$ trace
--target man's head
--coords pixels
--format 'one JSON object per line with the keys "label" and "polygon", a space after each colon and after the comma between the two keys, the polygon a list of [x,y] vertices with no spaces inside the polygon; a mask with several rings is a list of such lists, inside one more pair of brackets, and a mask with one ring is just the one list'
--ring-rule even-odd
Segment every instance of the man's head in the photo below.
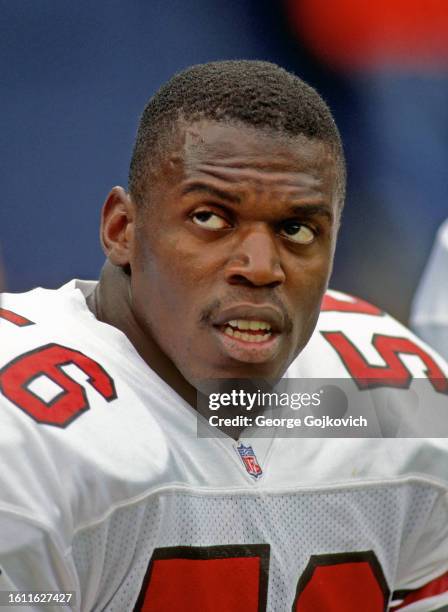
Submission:
{"label": "man's head", "polygon": [[157,358],[165,360],[192,385],[205,378],[277,378],[307,343],[316,324],[321,300],[329,280],[345,184],[344,160],[339,135],[328,108],[315,91],[299,79],[269,62],[238,62],[219,62],[191,68],[165,84],[146,107],[140,125],[130,170],[129,193],[116,187],[107,198],[103,213],[102,239],[109,262],[128,271],[127,313],[118,322],[150,364],[157,369]]}
{"label": "man's head", "polygon": [[282,133],[286,138],[301,135],[324,142],[333,150],[340,172],[338,176],[339,200],[342,207],[345,195],[345,161],[339,132],[329,109],[318,93],[303,80],[270,62],[240,60],[214,62],[193,66],[177,74],[164,84],[148,102],[141,117],[129,170],[129,191],[136,203],[144,204],[149,202],[150,172],[171,146],[178,129],[179,122],[190,123],[205,119],[228,123],[236,122],[264,130]]}

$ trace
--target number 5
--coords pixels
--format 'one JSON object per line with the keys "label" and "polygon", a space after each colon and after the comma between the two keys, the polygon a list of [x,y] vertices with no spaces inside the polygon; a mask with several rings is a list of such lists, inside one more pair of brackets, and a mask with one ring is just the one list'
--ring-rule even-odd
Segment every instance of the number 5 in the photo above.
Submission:
{"label": "number 5", "polygon": [[[142,612],[246,612],[266,612],[270,545],[238,545],[203,547],[183,547],[155,549],[135,610]],[[298,583],[292,612],[360,612],[384,612],[387,608],[390,593],[380,564],[372,551],[312,556]]]}

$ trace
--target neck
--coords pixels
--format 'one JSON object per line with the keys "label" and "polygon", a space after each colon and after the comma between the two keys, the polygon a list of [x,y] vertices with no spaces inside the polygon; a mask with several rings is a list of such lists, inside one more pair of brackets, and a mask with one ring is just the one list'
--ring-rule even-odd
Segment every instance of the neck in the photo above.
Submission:
{"label": "neck", "polygon": [[172,362],[160,349],[148,329],[142,327],[135,316],[132,306],[132,296],[131,277],[118,267],[106,262],[101,274],[100,280],[94,293],[87,298],[87,304],[98,320],[105,322],[121,330],[128,338],[141,357],[148,365],[153,370],[175,391],[186,401],[196,409],[196,389],[189,384]]}

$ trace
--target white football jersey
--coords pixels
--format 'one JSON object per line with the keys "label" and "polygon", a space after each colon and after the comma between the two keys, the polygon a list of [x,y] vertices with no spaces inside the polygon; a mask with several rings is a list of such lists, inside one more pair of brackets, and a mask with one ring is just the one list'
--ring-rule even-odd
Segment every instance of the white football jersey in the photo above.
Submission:
{"label": "white football jersey", "polygon": [[[94,289],[94,283],[73,281],[56,291],[37,289],[22,295],[4,294],[0,312],[0,594],[5,591],[76,593],[68,608],[85,611],[206,612],[381,612],[385,610],[433,610],[448,603],[448,439],[403,438],[288,438],[243,436],[238,442],[222,434],[207,438],[197,437],[197,413],[147,366],[121,331],[97,320],[87,307],[84,297]],[[391,390],[393,402],[408,397],[418,377],[427,388],[432,406],[448,408],[448,365],[399,323],[363,301],[330,290],[326,296],[317,328],[308,345],[288,371],[288,377],[350,378],[358,394],[370,393],[368,379],[375,380],[375,391]],[[25,602],[22,609],[60,609],[55,601],[50,607]]]}
{"label": "white football jersey", "polygon": [[448,359],[448,218],[442,225],[438,231],[434,245],[415,297],[412,309],[411,320],[412,326],[421,337]]}

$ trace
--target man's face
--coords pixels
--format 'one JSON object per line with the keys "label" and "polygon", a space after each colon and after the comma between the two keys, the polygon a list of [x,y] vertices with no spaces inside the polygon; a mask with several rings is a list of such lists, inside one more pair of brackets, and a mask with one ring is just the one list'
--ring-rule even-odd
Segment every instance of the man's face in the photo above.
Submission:
{"label": "man's face", "polygon": [[339,218],[337,199],[337,166],[328,145],[301,137],[293,139],[244,126],[219,122],[202,121],[179,128],[179,144],[161,162],[150,188],[150,205],[140,211],[131,265],[132,308],[141,328],[152,337],[189,383],[195,385],[201,379],[226,378],[278,378],[309,340],[316,323],[322,298],[330,275]]}

